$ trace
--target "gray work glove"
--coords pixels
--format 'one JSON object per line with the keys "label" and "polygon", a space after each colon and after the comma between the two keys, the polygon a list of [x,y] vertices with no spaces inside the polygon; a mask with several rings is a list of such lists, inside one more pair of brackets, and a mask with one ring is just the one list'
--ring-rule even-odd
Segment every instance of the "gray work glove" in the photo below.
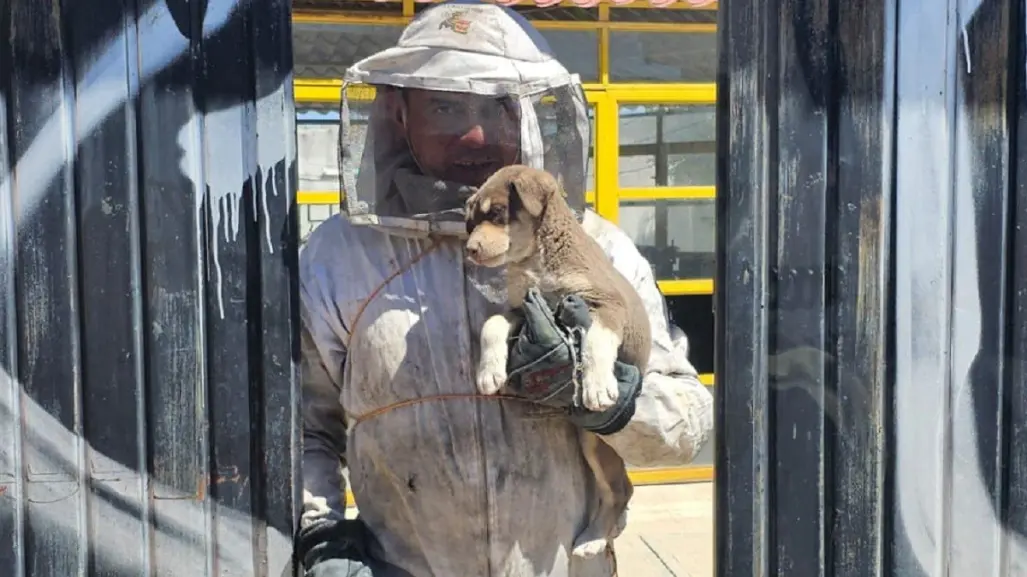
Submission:
{"label": "gray work glove", "polygon": [[591,412],[583,406],[579,393],[575,391],[574,378],[580,379],[581,346],[583,336],[592,322],[586,302],[576,295],[566,297],[552,309],[536,289],[530,289],[526,297],[521,312],[524,319],[521,329],[510,341],[507,389],[513,394],[566,412],[569,419],[585,429],[601,435],[611,434],[622,430],[634,415],[636,400],[641,391],[642,377],[637,367],[619,361],[615,364],[614,373],[619,385],[620,395],[616,405],[602,412]]}
{"label": "gray work glove", "polygon": [[367,548],[370,538],[370,534],[363,522],[358,519],[323,519],[301,529],[296,536],[295,556],[302,565],[305,577],[372,577],[372,572],[368,565]]}
{"label": "gray work glove", "polygon": [[373,573],[369,567],[363,563],[347,559],[327,559],[318,563],[312,568],[304,573],[302,577],[373,577]]}

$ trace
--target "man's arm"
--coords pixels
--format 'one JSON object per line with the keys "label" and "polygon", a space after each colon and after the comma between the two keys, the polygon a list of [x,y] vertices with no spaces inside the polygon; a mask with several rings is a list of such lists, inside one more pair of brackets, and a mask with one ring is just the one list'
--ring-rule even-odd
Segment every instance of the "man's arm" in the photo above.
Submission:
{"label": "man's arm", "polygon": [[689,350],[687,336],[677,327],[670,324],[664,298],[660,292],[650,265],[627,235],[610,222],[602,221],[593,233],[606,250],[616,268],[632,283],[645,304],[652,331],[652,351],[640,393],[635,402],[634,415],[623,429],[603,437],[629,464],[640,467],[679,466],[691,462],[707,442],[713,429],[713,396],[699,380],[697,372],[688,359]]}
{"label": "man's arm", "polygon": [[342,469],[345,465],[347,427],[341,400],[344,367],[347,355],[345,340],[349,334],[335,307],[332,272],[338,270],[339,262],[324,262],[322,249],[329,244],[330,254],[336,254],[334,239],[322,244],[317,241],[326,237],[315,230],[300,256],[299,285],[300,289],[303,446],[303,510],[293,552],[304,568],[304,577],[333,577],[370,575],[370,570],[365,564],[368,535],[362,521],[345,519],[345,485]]}
{"label": "man's arm", "polygon": [[[674,466],[687,464],[695,458],[708,440],[713,427],[713,396],[699,380],[697,372],[688,359],[688,339],[679,328],[668,325],[663,298],[651,276],[650,281],[634,284],[647,305],[653,334],[653,347],[647,371],[639,395],[636,399],[634,416],[622,430],[603,437],[628,463],[639,467]],[[659,299],[659,309],[654,310],[655,299]]]}
{"label": "man's arm", "polygon": [[342,368],[346,357],[345,347],[325,317],[324,299],[320,298],[317,279],[301,273],[301,341],[303,452],[303,508],[301,528],[324,518],[343,519],[345,512],[345,484],[341,469],[345,466],[346,428],[344,412],[340,401]]}

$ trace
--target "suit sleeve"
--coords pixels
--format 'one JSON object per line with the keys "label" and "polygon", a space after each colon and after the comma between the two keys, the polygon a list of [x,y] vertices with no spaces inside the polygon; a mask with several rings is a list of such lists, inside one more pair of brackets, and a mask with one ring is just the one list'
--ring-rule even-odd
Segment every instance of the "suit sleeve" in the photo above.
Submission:
{"label": "suit sleeve", "polygon": [[301,256],[300,278],[302,402],[301,406],[303,450],[302,457],[303,481],[303,507],[301,527],[324,518],[344,518],[346,486],[342,472],[345,466],[346,438],[345,414],[341,404],[342,372],[346,357],[345,345],[329,313],[335,309],[327,305],[330,301],[324,288],[326,280],[317,274],[318,267],[309,266]]}
{"label": "suit sleeve", "polygon": [[688,357],[689,351],[688,339],[681,329],[670,323],[664,298],[658,287],[650,265],[627,235],[616,228],[603,243],[617,269],[632,283],[644,302],[652,329],[652,351],[640,395],[637,399],[633,417],[623,429],[603,438],[630,464],[639,467],[680,466],[693,461],[710,437],[713,427],[713,397],[700,380]]}

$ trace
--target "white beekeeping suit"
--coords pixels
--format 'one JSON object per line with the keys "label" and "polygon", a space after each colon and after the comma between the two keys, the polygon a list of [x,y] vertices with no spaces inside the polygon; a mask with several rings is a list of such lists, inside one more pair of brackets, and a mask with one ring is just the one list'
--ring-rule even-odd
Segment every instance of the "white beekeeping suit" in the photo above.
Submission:
{"label": "white beekeeping suit", "polygon": [[[612,576],[616,570],[612,553],[587,560],[571,557],[572,544],[594,509],[591,473],[583,458],[574,424],[562,417],[539,418],[530,404],[474,396],[479,331],[486,318],[504,307],[503,273],[468,264],[463,253],[464,224],[461,209],[468,194],[498,163],[511,161],[501,150],[484,145],[456,152],[412,145],[426,118],[452,130],[506,134],[515,145],[517,162],[544,168],[560,177],[572,206],[583,212],[583,224],[646,301],[654,334],[652,358],[630,421],[604,438],[627,463],[643,467],[684,465],[694,458],[712,430],[712,400],[687,358],[687,337],[670,325],[650,266],[622,230],[583,207],[590,129],[580,80],[550,55],[540,35],[510,9],[474,2],[451,2],[426,9],[407,27],[398,44],[355,64],[345,76],[341,134],[344,211],[315,229],[301,255],[300,276],[304,366],[304,527],[343,517],[344,489],[339,468],[344,462],[362,519],[375,539],[369,553],[379,565],[373,575],[428,577]],[[363,142],[354,147],[356,114],[344,94],[362,83],[376,87]],[[429,92],[430,110],[412,110],[411,88]],[[453,153],[451,166],[438,170],[437,158]]]}

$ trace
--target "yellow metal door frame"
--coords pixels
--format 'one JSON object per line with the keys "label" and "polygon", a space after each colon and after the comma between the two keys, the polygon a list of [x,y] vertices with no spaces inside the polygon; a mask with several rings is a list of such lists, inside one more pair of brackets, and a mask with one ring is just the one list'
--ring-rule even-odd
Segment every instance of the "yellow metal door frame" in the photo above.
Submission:
{"label": "yellow metal door frame", "polygon": [[[628,200],[710,199],[715,196],[714,186],[693,187],[619,188],[619,105],[624,104],[665,104],[669,105],[714,104],[716,100],[716,84],[612,84],[609,78],[610,30],[628,30],[638,32],[714,33],[714,24],[678,23],[620,22],[610,20],[611,5],[604,1],[599,7],[599,21],[533,21],[539,29],[599,30],[599,82],[584,84],[587,100],[595,109],[595,178],[593,190],[588,191],[588,200],[599,214],[615,223],[619,223],[620,201]],[[414,13],[413,0],[402,0],[402,15],[348,14],[332,11],[296,11],[292,20],[297,23],[390,25],[401,26],[409,22]],[[635,485],[663,484],[713,480],[712,466],[687,465],[681,467],[630,469],[629,475]],[[293,85],[296,104],[338,102],[342,82],[335,79],[298,78]],[[713,294],[713,279],[689,279],[685,280],[657,280],[661,290],[665,296]],[[339,190],[315,191],[299,191],[297,200],[299,204],[338,204],[341,200]],[[703,374],[699,378],[707,387],[714,384],[713,374]],[[634,6],[645,7],[649,3],[644,0],[636,0]],[[347,504],[353,505],[353,496],[347,491]],[[671,9],[689,9],[687,4],[680,4]],[[563,6],[574,6],[573,2],[562,2]],[[370,94],[351,95],[367,98]]]}

